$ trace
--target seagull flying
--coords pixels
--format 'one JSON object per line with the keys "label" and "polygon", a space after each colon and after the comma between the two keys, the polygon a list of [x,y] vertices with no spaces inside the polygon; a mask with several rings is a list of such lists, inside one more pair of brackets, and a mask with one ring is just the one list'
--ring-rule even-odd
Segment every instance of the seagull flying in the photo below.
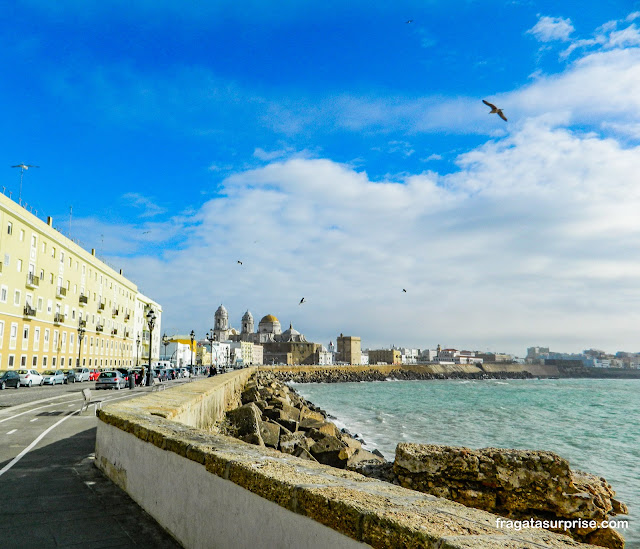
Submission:
{"label": "seagull flying", "polygon": [[141,234],[148,234],[152,231],[145,231]]}
{"label": "seagull flying", "polygon": [[407,20],[405,24],[408,24],[413,23],[413,19],[408,19],[410,20]]}
{"label": "seagull flying", "polygon": [[491,110],[489,114],[495,113],[499,115],[504,121],[507,121],[507,119],[503,113],[503,111],[487,101],[483,99],[482,102],[491,108]]}
{"label": "seagull flying", "polygon": [[238,260],[237,263],[241,265],[243,264],[242,261]]}
{"label": "seagull flying", "polygon": [[402,292],[406,293],[407,291],[407,290],[403,288]]}
{"label": "seagull flying", "polygon": [[32,165],[21,164],[17,165],[10,166],[13,168],[20,168],[23,170],[27,170],[31,167],[39,168],[40,167],[36,165]]}
{"label": "seagull flying", "polygon": [[305,302],[305,298],[304,297],[300,300],[299,305],[300,305],[304,303]]}

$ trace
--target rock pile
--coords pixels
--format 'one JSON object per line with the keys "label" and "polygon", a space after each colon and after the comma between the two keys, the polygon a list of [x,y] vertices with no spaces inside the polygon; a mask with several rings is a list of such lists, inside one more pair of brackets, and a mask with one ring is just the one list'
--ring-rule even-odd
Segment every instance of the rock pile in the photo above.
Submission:
{"label": "rock pile", "polygon": [[[586,473],[571,470],[568,461],[551,452],[488,448],[477,450],[455,447],[401,443],[397,446],[393,470],[399,483],[404,487],[453,500],[468,506],[486,510],[513,519],[564,520],[582,519],[580,528],[573,528],[566,532],[562,528],[557,531],[570,534],[579,541],[616,549],[624,547],[624,540],[614,529],[598,527],[612,515],[628,513],[626,506],[614,498],[615,493],[605,479]],[[595,526],[584,526],[592,521]]]}
{"label": "rock pile", "polygon": [[361,369],[337,368],[332,368],[308,370],[304,369],[275,370],[268,373],[275,379],[282,382],[315,383],[367,382],[372,381],[384,381],[388,379],[401,380],[424,380],[447,379],[520,379],[534,377],[528,372],[466,372],[432,373],[427,371],[411,370],[398,368],[390,371],[386,374],[374,368],[370,369]]}
{"label": "rock pile", "polygon": [[274,375],[270,373],[260,372],[247,383],[241,395],[242,406],[226,413],[227,420],[223,428],[225,433],[252,444],[271,447],[286,453],[335,467],[356,470],[365,464],[386,462],[383,457],[363,449],[361,441],[338,429],[332,422],[328,421],[326,413],[307,401],[286,385],[276,380]]}

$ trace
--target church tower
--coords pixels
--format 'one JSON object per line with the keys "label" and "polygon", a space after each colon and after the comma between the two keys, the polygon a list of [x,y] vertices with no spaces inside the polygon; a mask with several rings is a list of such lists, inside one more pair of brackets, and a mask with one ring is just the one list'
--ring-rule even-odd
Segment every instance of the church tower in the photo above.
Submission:
{"label": "church tower", "polygon": [[254,320],[252,314],[247,310],[242,318],[241,325],[242,326],[241,330],[241,334],[250,334],[254,332]]}
{"label": "church tower", "polygon": [[214,320],[214,336],[216,341],[226,341],[228,338],[229,329],[228,320],[228,314],[226,308],[221,304],[215,313]]}

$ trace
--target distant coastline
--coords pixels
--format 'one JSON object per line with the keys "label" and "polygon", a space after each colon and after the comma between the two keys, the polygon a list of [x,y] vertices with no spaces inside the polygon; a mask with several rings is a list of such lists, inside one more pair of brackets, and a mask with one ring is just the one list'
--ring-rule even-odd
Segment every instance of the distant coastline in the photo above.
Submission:
{"label": "distant coastline", "polygon": [[508,364],[497,363],[480,365],[462,364],[389,365],[353,366],[264,366],[260,368],[273,372],[280,381],[303,383],[328,383],[397,380],[418,380],[463,379],[477,380],[488,379],[519,379],[588,378],[611,379],[640,379],[640,370],[580,367],[572,365],[560,365]]}

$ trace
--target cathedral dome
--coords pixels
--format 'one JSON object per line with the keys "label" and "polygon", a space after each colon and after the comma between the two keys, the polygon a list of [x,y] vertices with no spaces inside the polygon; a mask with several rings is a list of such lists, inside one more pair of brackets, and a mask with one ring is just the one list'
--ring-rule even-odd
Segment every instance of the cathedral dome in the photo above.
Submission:
{"label": "cathedral dome", "polygon": [[268,314],[261,319],[260,323],[265,322],[278,322],[279,324],[279,320],[274,315]]}
{"label": "cathedral dome", "polygon": [[270,314],[263,317],[260,322],[258,328],[259,333],[266,333],[278,335],[282,332],[280,323],[278,319],[273,315]]}
{"label": "cathedral dome", "polygon": [[226,308],[221,304],[217,310],[215,314],[216,318],[218,316],[220,316],[228,317],[228,314]]}
{"label": "cathedral dome", "polygon": [[287,342],[302,342],[306,341],[303,335],[295,329],[293,329],[291,323],[289,329],[283,332],[281,336],[281,340]]}
{"label": "cathedral dome", "polygon": [[242,319],[242,321],[253,321],[253,317],[251,313],[247,310],[243,316]]}

